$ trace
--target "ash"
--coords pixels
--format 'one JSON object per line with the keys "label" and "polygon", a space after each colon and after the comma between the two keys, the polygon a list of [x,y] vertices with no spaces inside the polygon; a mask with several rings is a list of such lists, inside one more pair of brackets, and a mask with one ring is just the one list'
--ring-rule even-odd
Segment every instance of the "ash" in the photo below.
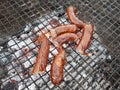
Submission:
{"label": "ash", "polygon": [[50,73],[49,75],[50,68],[50,64],[54,57],[54,56],[57,52],[56,48],[51,43],[50,50],[49,59],[49,63],[47,67],[46,72],[44,75],[30,75],[30,72],[32,68],[37,55],[38,45],[36,42],[36,38],[41,34],[41,30],[43,32],[47,32],[48,29],[48,32],[50,28],[55,27],[61,24],[69,24],[65,13],[61,9],[57,11],[60,13],[55,12],[55,11],[40,18],[39,18],[32,23],[28,23],[25,27],[23,31],[24,32],[21,32],[19,36],[12,36],[9,40],[7,44],[7,51],[2,53],[0,53],[0,59],[1,57],[0,64],[2,66],[6,66],[6,67],[8,71],[8,75],[4,78],[1,79],[2,84],[1,87],[3,90],[8,87],[10,87],[9,90],[14,88],[14,90],[44,90],[53,89],[57,90],[62,89],[67,90],[73,88],[71,89],[82,90],[104,90],[108,87],[110,86],[110,82],[105,80],[103,72],[102,74],[98,68],[99,66],[100,68],[100,63],[105,61],[107,59],[111,59],[111,56],[106,52],[108,52],[106,48],[101,43],[99,36],[95,33],[94,33],[92,42],[89,49],[88,48],[88,52],[92,52],[94,54],[90,57],[86,57],[79,54],[70,44],[64,45],[64,49],[65,47],[67,52],[66,56],[67,62],[64,71],[65,72],[64,76],[64,80],[59,87],[53,85],[50,80]]}

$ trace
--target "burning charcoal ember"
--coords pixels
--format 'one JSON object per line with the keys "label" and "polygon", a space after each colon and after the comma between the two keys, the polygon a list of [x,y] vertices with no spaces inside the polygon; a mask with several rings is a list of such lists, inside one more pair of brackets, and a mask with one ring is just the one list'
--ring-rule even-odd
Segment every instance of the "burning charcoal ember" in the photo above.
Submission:
{"label": "burning charcoal ember", "polygon": [[73,57],[71,58],[75,58],[79,55],[74,51],[73,50],[71,54],[69,54]]}
{"label": "burning charcoal ember", "polygon": [[28,45],[33,42],[32,41],[30,38],[26,38],[28,39],[25,39],[25,43]]}
{"label": "burning charcoal ember", "polygon": [[3,86],[2,90],[18,90],[18,86],[17,81],[13,80],[14,81],[9,82],[4,86]]}
{"label": "burning charcoal ember", "polygon": [[62,23],[66,22],[66,19],[65,18],[61,18],[60,21],[60,23]]}
{"label": "burning charcoal ember", "polygon": [[36,44],[34,43],[30,43],[28,47],[29,49],[30,50],[36,48]]}
{"label": "burning charcoal ember", "polygon": [[50,20],[49,23],[52,27],[56,27],[61,25],[58,19],[53,18],[53,19]]}
{"label": "burning charcoal ember", "polygon": [[36,42],[37,38],[38,37],[31,37],[31,39],[33,42],[34,44]]}
{"label": "burning charcoal ember", "polygon": [[29,36],[26,34],[22,34],[20,37],[21,40],[23,40],[27,38]]}
{"label": "burning charcoal ember", "polygon": [[25,31],[30,31],[31,27],[31,24],[29,24],[25,26],[24,31],[27,32]]}
{"label": "burning charcoal ember", "polygon": [[24,64],[25,68],[29,68],[31,64],[29,61],[26,61],[22,64]]}
{"label": "burning charcoal ember", "polygon": [[21,42],[17,43],[18,45],[17,44],[18,48],[21,48],[27,45],[26,44],[24,41],[19,41]]}
{"label": "burning charcoal ember", "polygon": [[35,27],[33,31],[31,31],[35,34],[39,35],[40,31],[41,32],[39,27]]}
{"label": "burning charcoal ember", "polygon": [[3,52],[5,53],[1,53],[0,56],[0,65],[2,66],[8,63],[13,60],[13,58],[12,54],[11,54],[8,52]]}
{"label": "burning charcoal ember", "polygon": [[58,52],[55,48],[52,52],[53,55],[56,55]]}
{"label": "burning charcoal ember", "polygon": [[38,52],[37,53],[38,49],[37,47],[36,49],[34,49],[32,53],[33,53],[34,56],[37,56]]}
{"label": "burning charcoal ember", "polygon": [[11,82],[16,83],[17,81],[13,79],[12,78]]}
{"label": "burning charcoal ember", "polygon": [[14,55],[15,58],[20,58],[18,57],[23,58],[19,56],[22,56],[22,52],[23,51],[19,50],[15,52]]}
{"label": "burning charcoal ember", "polygon": [[44,28],[49,31],[49,29],[53,28],[52,27],[51,25],[48,25]]}
{"label": "burning charcoal ember", "polygon": [[50,52],[49,54],[49,58],[53,58],[54,57]]}
{"label": "burning charcoal ember", "polygon": [[70,56],[69,56],[66,58],[68,62],[73,60],[74,59]]}
{"label": "burning charcoal ember", "polygon": [[43,27],[41,28],[35,27],[35,30],[34,28],[33,33],[37,35],[38,36],[39,36],[43,33],[45,33],[47,35],[48,34],[48,30]]}
{"label": "burning charcoal ember", "polygon": [[32,63],[33,64],[35,59],[37,58],[35,56],[31,58],[29,58],[30,63]]}
{"label": "burning charcoal ember", "polygon": [[34,57],[37,56],[37,54],[37,52],[36,55],[35,55],[35,54],[33,54],[34,56],[33,56],[29,55],[31,56],[29,57],[25,59],[24,58],[24,63],[23,64],[25,68],[28,68],[32,66],[33,63],[34,65],[34,59],[35,61],[36,57]]}
{"label": "burning charcoal ember", "polygon": [[21,65],[22,73],[22,75],[23,77],[29,73],[29,70],[28,72],[29,68],[28,70],[24,65]]}
{"label": "burning charcoal ember", "polygon": [[18,86],[18,90],[21,90],[26,87],[25,86],[22,82],[18,84],[19,88]]}
{"label": "burning charcoal ember", "polygon": [[32,84],[31,84],[28,86],[29,90],[36,90],[36,87],[34,83]]}
{"label": "burning charcoal ember", "polygon": [[65,48],[67,48],[68,44],[63,44],[62,46]]}
{"label": "burning charcoal ember", "polygon": [[41,25],[45,26],[44,27],[50,24],[49,23],[46,19],[43,23],[44,24],[37,25],[39,26],[37,27],[41,28]]}
{"label": "burning charcoal ember", "polygon": [[8,47],[9,46],[15,45],[15,41],[14,40],[10,40],[8,43]]}
{"label": "burning charcoal ember", "polygon": [[50,51],[54,50],[56,48],[52,45],[50,45]]}
{"label": "burning charcoal ember", "polygon": [[23,53],[25,56],[25,57],[29,57],[30,55],[29,48],[26,47],[22,49]]}
{"label": "burning charcoal ember", "polygon": [[71,53],[73,51],[71,47],[67,47],[66,50],[67,53]]}
{"label": "burning charcoal ember", "polygon": [[[16,70],[15,73],[20,72],[22,71],[21,64],[20,63],[17,63],[17,64],[13,64],[15,68],[16,67]],[[11,73],[12,74],[14,75],[14,73]],[[16,72],[16,71],[18,71]],[[10,72],[9,72],[10,73]]]}
{"label": "burning charcoal ember", "polygon": [[50,70],[51,65],[49,65],[51,64],[47,65],[46,70],[48,73]]}
{"label": "burning charcoal ember", "polygon": [[19,50],[19,46],[17,45],[19,41],[20,40],[10,40],[8,43],[8,45],[9,49],[7,50],[12,51],[10,50],[14,51]]}
{"label": "burning charcoal ember", "polygon": [[43,30],[45,28],[43,27],[47,25],[47,21],[43,24],[39,24],[37,27],[40,29],[38,30]]}

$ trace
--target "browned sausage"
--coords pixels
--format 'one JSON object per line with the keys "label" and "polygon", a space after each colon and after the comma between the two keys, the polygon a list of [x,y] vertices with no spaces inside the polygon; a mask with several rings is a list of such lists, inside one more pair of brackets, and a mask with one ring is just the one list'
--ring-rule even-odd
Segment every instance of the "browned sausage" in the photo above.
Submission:
{"label": "browned sausage", "polygon": [[82,32],[82,36],[80,41],[77,47],[77,49],[81,54],[89,56],[91,55],[88,53],[86,53],[86,51],[88,48],[91,41],[94,29],[93,25],[91,24],[86,25],[88,24],[86,24],[83,29]]}
{"label": "browned sausage", "polygon": [[64,75],[64,66],[66,61],[65,56],[65,50],[63,49],[61,50],[59,50],[59,52],[55,57],[51,65],[50,76],[51,80],[53,84],[58,85],[62,82],[64,78],[63,79]]}
{"label": "browned sausage", "polygon": [[50,30],[51,32],[51,36],[54,37],[55,37],[64,33],[73,33],[77,31],[78,29],[76,25],[72,24],[65,24],[67,25],[62,25],[57,27]]}
{"label": "browned sausage", "polygon": [[85,24],[80,20],[77,18],[76,13],[76,8],[72,6],[70,6],[67,8],[67,12],[68,18],[70,21],[72,23],[76,25],[80,28],[83,28]]}
{"label": "browned sausage", "polygon": [[78,37],[76,34],[72,33],[66,33],[62,34],[57,37],[53,38],[53,41],[56,47],[57,45],[57,48],[60,44],[61,45],[66,42],[71,41],[77,41]]}
{"label": "browned sausage", "polygon": [[50,46],[48,38],[43,34],[38,38],[38,42],[40,43],[39,51],[38,49],[38,55],[34,64],[34,66],[32,70],[31,74],[39,74],[37,73],[43,74],[41,73],[45,72],[48,61],[48,57],[49,51]]}

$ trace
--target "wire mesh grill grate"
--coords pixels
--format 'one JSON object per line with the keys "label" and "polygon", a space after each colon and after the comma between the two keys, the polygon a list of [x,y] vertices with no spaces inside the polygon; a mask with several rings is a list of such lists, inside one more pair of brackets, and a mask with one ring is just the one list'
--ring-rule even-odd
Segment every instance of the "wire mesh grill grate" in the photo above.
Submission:
{"label": "wire mesh grill grate", "polygon": [[[4,27],[3,32],[5,31],[8,33],[10,28],[13,28],[13,32],[16,28],[18,33],[18,27],[23,26],[18,34],[11,37],[3,48],[0,54],[0,60],[1,58],[0,65],[1,63],[0,70],[3,66],[6,72],[4,73],[6,77],[1,76],[0,78],[1,88],[4,90],[8,89],[15,88],[15,90],[19,89],[28,90],[37,90],[62,89],[67,90],[71,89],[80,90],[119,90],[120,88],[120,74],[119,67],[120,69],[119,54],[120,48],[119,31],[120,28],[119,23],[119,11],[120,5],[118,0],[110,1],[111,0],[106,1],[102,0],[98,1],[94,0],[88,1],[90,0],[79,1],[79,0],[75,2],[71,0],[69,1],[55,0],[51,1],[45,0],[44,2],[35,0],[28,0],[30,1],[24,0],[10,0],[5,3],[0,5],[4,9],[0,11],[4,14],[1,14],[2,18],[0,17],[1,26],[0,27]],[[62,24],[67,24],[69,23],[65,12],[65,8],[70,5],[73,5],[77,7],[78,12],[77,13],[82,20],[91,21],[95,26],[95,31],[91,45],[88,51],[95,53],[92,57],[86,57],[82,56],[74,49],[72,44],[64,45],[67,53],[66,58],[67,58],[67,62],[64,70],[65,74],[64,76],[64,80],[60,86],[54,86],[51,82],[49,76],[50,64],[54,58],[54,54],[57,52],[55,47],[53,45],[50,52],[49,59],[49,63],[47,67],[47,70],[45,74],[41,76],[42,75],[31,76],[29,73],[32,67],[33,67],[33,63],[36,57],[38,45],[35,44],[35,39],[42,30],[47,29],[49,32],[49,28],[53,27],[58,24],[51,24],[51,20],[58,22]],[[20,25],[14,25],[12,22],[16,23],[16,22]],[[25,52],[25,48],[27,51]],[[81,12],[78,11],[81,10]]]}

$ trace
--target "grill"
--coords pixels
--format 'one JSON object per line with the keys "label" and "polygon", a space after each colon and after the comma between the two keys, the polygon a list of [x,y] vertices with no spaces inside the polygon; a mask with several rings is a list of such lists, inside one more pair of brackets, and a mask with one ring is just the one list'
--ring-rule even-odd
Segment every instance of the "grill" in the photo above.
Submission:
{"label": "grill", "polygon": [[[55,90],[73,90],[120,90],[120,53],[119,55],[120,49],[120,1],[118,0],[68,0],[51,0],[53,1],[47,0],[43,0],[45,1],[39,0],[1,0],[0,3],[0,61],[0,89],[3,90]],[[70,5],[74,5],[77,9],[77,16],[82,20],[93,23],[95,30],[91,44],[87,52],[93,52],[94,55],[90,57],[83,56],[76,51],[73,47],[74,43],[68,43],[67,45],[63,45],[66,51],[66,56],[67,62],[64,69],[64,81],[58,86],[54,86],[50,80],[50,66],[53,59],[57,50],[51,42],[51,47],[49,57],[49,63],[47,67],[45,75],[29,75],[30,72],[37,54],[38,45],[36,43],[36,39],[41,32],[41,31],[48,30],[48,32],[50,28],[58,26],[60,22],[60,24],[69,24],[66,13],[66,8]]]}

